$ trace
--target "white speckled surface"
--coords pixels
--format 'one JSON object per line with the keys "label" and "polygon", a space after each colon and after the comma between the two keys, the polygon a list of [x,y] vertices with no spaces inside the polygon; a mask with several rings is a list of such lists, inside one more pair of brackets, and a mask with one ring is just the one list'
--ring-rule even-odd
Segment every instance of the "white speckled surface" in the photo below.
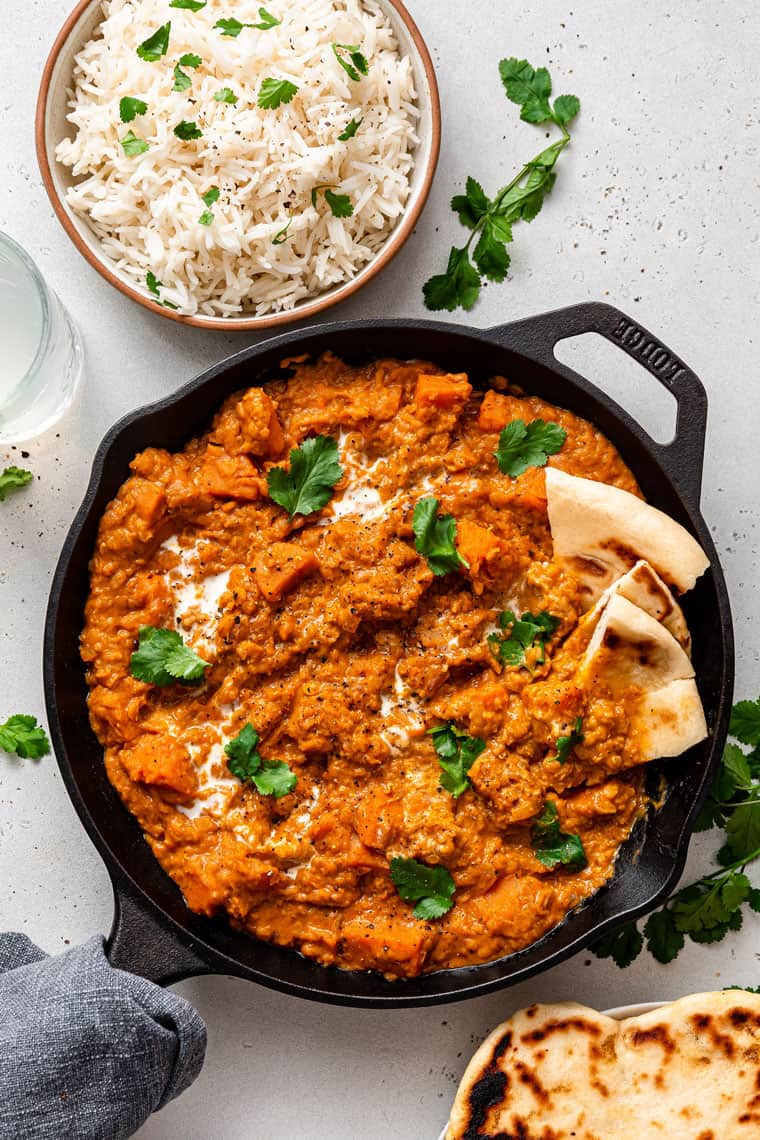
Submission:
{"label": "white speckled surface", "polygon": [[[755,97],[760,10],[731,0],[618,3],[588,0],[570,10],[557,0],[524,7],[483,1],[409,0],[438,67],[444,110],[444,152],[428,209],[408,246],[383,276],[333,314],[337,318],[423,313],[420,286],[461,233],[446,203],[469,172],[494,189],[539,148],[540,136],[500,94],[497,59],[513,53],[550,65],[559,89],[576,91],[585,105],[554,194],[533,226],[517,228],[511,281],[489,288],[469,320],[484,326],[583,299],[608,299],[655,331],[703,377],[711,400],[703,505],[724,564],[735,614],[738,643],[737,694],[760,693],[758,561],[758,306],[760,302],[760,128]],[[433,1140],[445,1120],[455,1084],[475,1043],[514,1006],[536,999],[578,998],[604,1008],[733,983],[759,983],[757,916],[716,948],[690,945],[675,964],[663,968],[644,957],[626,972],[585,955],[517,989],[460,1005],[382,1013],[318,1006],[222,977],[193,980],[179,987],[208,1020],[209,1050],[205,1070],[194,1088],[144,1127],[143,1140],[325,1140]],[[48,583],[60,545],[84,490],[94,447],[120,414],[170,391],[208,364],[251,341],[178,328],[124,301],[79,258],[53,216],[38,177],[31,135],[36,86],[45,55],[69,6],[65,0],[4,0],[0,46],[3,161],[0,170],[0,227],[27,246],[80,325],[89,357],[83,404],[57,435],[28,447],[38,484],[3,504],[0,515],[0,712],[42,712],[41,635]],[[21,928],[51,953],[110,926],[111,902],[107,875],[75,816],[52,759],[36,764],[0,757],[0,928]],[[575,362],[660,433],[664,414],[645,375],[618,352],[574,345]],[[709,835],[693,843],[689,872],[707,870],[713,845]],[[0,451],[0,469],[20,454]]]}

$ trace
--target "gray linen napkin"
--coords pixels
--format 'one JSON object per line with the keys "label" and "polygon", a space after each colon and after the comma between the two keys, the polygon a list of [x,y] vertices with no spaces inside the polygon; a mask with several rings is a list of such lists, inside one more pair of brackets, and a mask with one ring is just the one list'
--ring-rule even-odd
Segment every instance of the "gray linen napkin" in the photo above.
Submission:
{"label": "gray linen napkin", "polygon": [[103,938],[97,937],[56,957],[48,957],[23,934],[0,934],[0,1140],[121,1140],[132,1135],[148,1117],[186,1089],[200,1072],[205,1053],[206,1029],[199,1015],[184,999],[144,979],[110,967],[105,955]]}

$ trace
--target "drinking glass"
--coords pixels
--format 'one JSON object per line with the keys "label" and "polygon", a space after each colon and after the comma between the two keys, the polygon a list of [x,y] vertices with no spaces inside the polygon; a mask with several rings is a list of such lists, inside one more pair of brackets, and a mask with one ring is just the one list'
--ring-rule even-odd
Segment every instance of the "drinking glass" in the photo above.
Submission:
{"label": "drinking glass", "polygon": [[83,351],[79,334],[58,298],[46,284],[35,264],[26,252],[7,235],[0,233],[0,443],[20,442],[38,436],[57,422],[73,402],[82,376]]}

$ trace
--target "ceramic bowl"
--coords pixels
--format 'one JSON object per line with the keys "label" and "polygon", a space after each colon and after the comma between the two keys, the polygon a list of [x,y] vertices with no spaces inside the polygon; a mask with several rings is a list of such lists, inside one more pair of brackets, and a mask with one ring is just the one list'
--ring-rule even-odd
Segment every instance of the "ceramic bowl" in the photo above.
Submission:
{"label": "ceramic bowl", "polygon": [[74,181],[70,169],[55,161],[55,150],[59,140],[73,133],[74,127],[66,120],[75,56],[94,35],[102,18],[101,0],[80,0],[67,18],[52,47],[42,75],[36,113],[36,149],[43,182],[59,220],[81,254],[108,281],[129,298],[167,319],[201,328],[226,332],[259,330],[312,317],[351,295],[376,276],[397,254],[412,231],[427,199],[439,155],[441,123],[440,102],[433,64],[423,38],[401,0],[374,0],[389,18],[402,53],[412,60],[420,117],[416,128],[419,139],[412,173],[410,197],[396,225],[375,255],[354,277],[315,296],[301,301],[288,311],[257,316],[252,314],[230,317],[190,316],[175,312],[157,302],[109,258],[87,220],[77,215],[67,203],[66,192]]}

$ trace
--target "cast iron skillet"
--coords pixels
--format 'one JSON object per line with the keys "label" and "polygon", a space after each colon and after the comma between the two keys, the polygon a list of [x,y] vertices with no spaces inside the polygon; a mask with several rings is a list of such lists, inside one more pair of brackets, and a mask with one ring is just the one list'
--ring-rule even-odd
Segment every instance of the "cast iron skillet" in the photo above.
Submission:
{"label": "cast iron skillet", "polygon": [[[725,741],[733,684],[733,635],[725,582],[709,532],[698,510],[708,401],[701,382],[678,358],[636,323],[608,305],[587,303],[487,330],[427,321],[395,320],[338,323],[291,332],[253,346],[215,366],[165,400],[127,416],[108,433],[96,454],[90,486],[64,545],[52,586],[45,631],[45,689],[48,719],[63,779],[83,823],[105,862],[114,886],[116,912],[107,948],[111,963],[165,984],[196,974],[216,972],[239,976],[299,996],[340,1004],[382,1007],[431,1004],[484,994],[557,964],[615,926],[648,911],[669,893],[682,871],[691,830]],[[452,371],[466,371],[475,385],[486,386],[493,374],[503,374],[526,389],[592,420],[619,449],[650,501],[686,526],[705,548],[712,566],[684,601],[694,643],[694,663],[710,730],[709,739],[682,757],[660,764],[671,787],[667,801],[620,850],[613,880],[539,942],[518,953],[490,963],[434,973],[413,980],[390,982],[377,974],[325,968],[291,950],[279,948],[234,931],[222,920],[210,920],[189,912],[179,890],[156,862],[137,825],[107,780],[100,746],[88,723],[84,670],[77,650],[88,586],[88,567],[101,514],[126,477],[134,454],[149,445],[177,450],[203,429],[228,393],[282,374],[280,361],[297,353],[317,354],[329,349],[353,363],[384,356],[429,359]],[[675,439],[666,446],[655,443],[622,409],[575,372],[557,362],[552,349],[560,339],[593,330],[632,356],[673,393],[678,403]]]}

